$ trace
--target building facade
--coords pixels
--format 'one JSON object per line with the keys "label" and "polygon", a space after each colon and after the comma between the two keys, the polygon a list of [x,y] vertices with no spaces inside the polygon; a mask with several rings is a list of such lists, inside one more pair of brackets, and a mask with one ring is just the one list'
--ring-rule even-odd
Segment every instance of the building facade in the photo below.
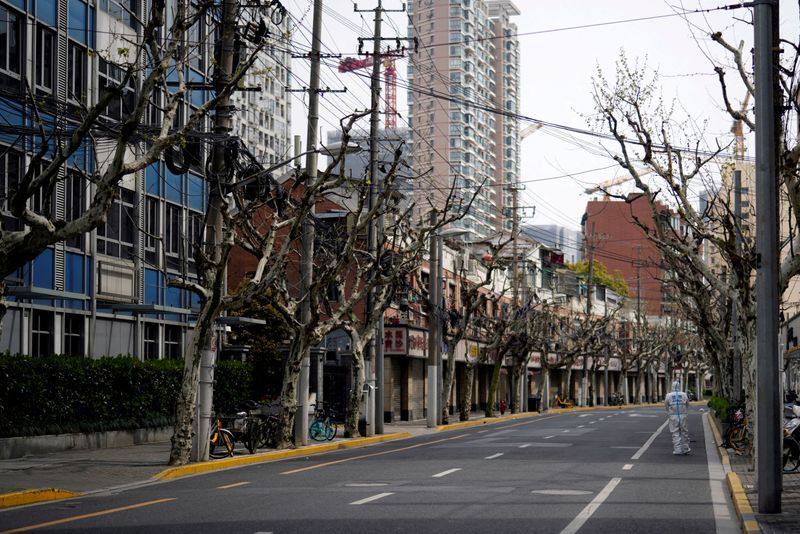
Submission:
{"label": "building facade", "polygon": [[[185,167],[159,160],[145,170],[126,176],[120,183],[105,224],[84,236],[51,246],[5,281],[9,306],[1,328],[0,350],[33,355],[64,354],[95,357],[124,354],[144,359],[181,358],[199,300],[187,291],[166,286],[171,276],[195,277],[192,245],[201,242],[207,194],[203,163],[209,147],[210,120],[204,120],[188,139],[182,154],[193,156]],[[7,200],[27,170],[37,147],[34,109],[26,102],[26,81],[38,97],[44,130],[48,135],[63,136],[76,127],[83,110],[96,104],[108,87],[123,80],[125,58],[134,52],[119,45],[123,38],[129,44],[141,38],[147,3],[130,0],[102,0],[96,4],[77,0],[0,0],[0,184],[3,230],[21,230],[20,222],[11,216]],[[91,141],[69,159],[50,198],[33,197],[29,206],[38,213],[46,210],[53,220],[70,220],[84,211],[96,192],[90,176],[103,170],[115,147],[115,130],[135,105],[141,78],[135,77],[101,114]],[[214,35],[212,14],[192,27],[185,38],[192,47],[184,76],[193,84],[178,109],[178,126],[209,98],[208,84],[213,68],[213,44],[202,37]],[[140,129],[143,135],[160,127],[164,117],[159,105],[164,95],[157,92]],[[273,150],[265,148],[260,161],[268,162],[285,152],[286,142],[282,137]],[[262,119],[248,110],[242,120]],[[145,147],[134,143],[129,148],[131,155]],[[177,79],[174,69],[168,73],[167,84]],[[288,110],[284,104],[285,122],[279,122],[288,129]]]}
{"label": "building facade", "polygon": [[451,0],[444,2],[418,0],[408,4],[409,18],[408,36],[418,38],[419,50],[410,55],[408,78],[414,89],[408,93],[412,133],[413,170],[422,177],[414,181],[419,206],[441,207],[451,187],[464,202],[476,195],[466,216],[452,226],[466,230],[468,240],[486,237],[500,231],[510,232],[512,225],[512,192],[519,182],[519,127],[515,115],[519,108],[519,52],[516,26],[511,19],[521,13],[510,0]]}

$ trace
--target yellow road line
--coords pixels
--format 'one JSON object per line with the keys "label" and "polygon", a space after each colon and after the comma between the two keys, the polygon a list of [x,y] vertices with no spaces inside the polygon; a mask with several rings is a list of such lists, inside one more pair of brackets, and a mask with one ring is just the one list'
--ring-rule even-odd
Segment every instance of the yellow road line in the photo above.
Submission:
{"label": "yellow road line", "polygon": [[391,434],[386,434],[365,438],[356,438],[349,441],[340,441],[291,449],[281,450],[204,462],[192,463],[182,466],[168,468],[152,477],[156,480],[163,480],[204,473],[217,471],[225,469],[274,461],[301,456],[306,456],[350,448],[363,447],[367,445],[412,437],[407,431]]}
{"label": "yellow road line", "polygon": [[81,493],[53,488],[38,489],[14,492],[0,495],[0,508],[4,508],[18,506],[40,502],[58,500],[72,498],[81,496]]}
{"label": "yellow road line", "polygon": [[400,448],[352,457],[342,459],[313,465],[301,468],[291,470],[279,473],[283,475],[294,474],[306,471],[334,465],[356,460],[378,456],[385,455],[435,444],[460,438],[469,435],[467,434],[460,435],[424,443],[417,444]]}
{"label": "yellow road line", "polygon": [[156,500],[96,512],[79,515],[22,527],[15,529],[0,532],[0,534],[8,534],[20,532],[24,532],[39,529],[90,518],[102,516],[143,507],[176,500],[175,498],[165,498]]}
{"label": "yellow road line", "polygon": [[241,481],[243,482],[239,482],[221,486],[217,487],[217,489],[227,489],[248,485],[252,483],[248,481]]}

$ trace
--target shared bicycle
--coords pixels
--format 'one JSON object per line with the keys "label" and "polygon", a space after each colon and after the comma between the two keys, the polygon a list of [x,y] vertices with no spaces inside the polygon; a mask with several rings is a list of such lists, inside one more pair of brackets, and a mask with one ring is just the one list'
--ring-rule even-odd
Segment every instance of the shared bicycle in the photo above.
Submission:
{"label": "shared bicycle", "polygon": [[322,401],[318,401],[314,406],[315,410],[309,426],[309,436],[312,440],[319,441],[331,441],[335,438],[338,429],[337,425],[332,419],[336,415],[330,408],[326,408]]}

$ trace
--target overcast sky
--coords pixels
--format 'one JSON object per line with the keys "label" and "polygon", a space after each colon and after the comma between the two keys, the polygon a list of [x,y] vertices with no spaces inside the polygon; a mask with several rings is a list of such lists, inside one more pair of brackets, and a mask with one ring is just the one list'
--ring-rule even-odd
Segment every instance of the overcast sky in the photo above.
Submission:
{"label": "overcast sky", "polygon": [[[622,49],[630,59],[647,60],[648,65],[659,72],[665,99],[677,99],[677,117],[691,116],[698,123],[708,120],[706,143],[729,143],[731,122],[722,110],[720,91],[711,60],[727,61],[724,51],[707,37],[711,31],[721,31],[732,44],[744,39],[747,52],[752,46],[751,10],[743,9],[674,15],[698,9],[711,9],[734,2],[724,0],[669,2],[661,0],[515,0],[522,14],[516,18],[522,54],[520,115],[555,124],[586,129],[585,115],[592,114],[591,80],[598,67],[613,78],[614,65]],[[585,188],[620,174],[597,139],[545,126],[522,142],[522,181],[526,183],[520,204],[536,208],[525,210],[526,223],[557,224],[577,230],[589,196],[582,193]],[[356,56],[359,37],[372,34],[372,13],[354,13],[352,0],[325,0],[323,41],[328,52]],[[369,106],[368,81],[363,75],[335,73],[335,58],[322,71],[322,85],[337,89],[347,87],[348,93],[326,95],[321,105],[321,129],[335,129],[339,116]],[[308,49],[311,24],[311,0],[283,0],[301,27],[295,36],[295,47]],[[782,35],[796,39],[798,22],[797,3],[782,2]],[[293,93],[293,134],[306,135],[306,100],[301,93]],[[398,109],[402,115],[397,124],[402,127],[407,113],[405,93],[406,73],[404,61],[399,66]],[[405,35],[407,23],[404,14],[392,14],[383,31],[384,36]],[[308,66],[304,59],[293,59],[293,87],[308,85]],[[731,88],[733,100],[740,101],[744,94],[738,85]],[[384,0],[384,8],[401,8],[401,1]],[[373,8],[377,0],[358,1],[358,8]],[[530,123],[521,119],[521,130]],[[751,145],[746,154],[754,155]]]}

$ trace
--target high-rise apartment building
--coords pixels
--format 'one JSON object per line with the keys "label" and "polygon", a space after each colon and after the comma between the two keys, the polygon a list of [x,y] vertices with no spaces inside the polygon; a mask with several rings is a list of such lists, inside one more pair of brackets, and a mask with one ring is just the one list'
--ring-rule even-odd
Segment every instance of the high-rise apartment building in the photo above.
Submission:
{"label": "high-rise apartment building", "polygon": [[515,116],[519,108],[519,52],[516,26],[511,19],[521,13],[510,0],[417,0],[409,5],[409,36],[418,38],[419,49],[410,56],[409,77],[412,87],[409,98],[412,133],[412,166],[418,177],[414,182],[417,204],[421,210],[431,207],[441,208],[451,186],[466,203],[478,192],[467,215],[453,226],[466,230],[467,239],[489,236],[499,231],[511,232],[513,220],[513,190],[519,180],[519,127]]}

